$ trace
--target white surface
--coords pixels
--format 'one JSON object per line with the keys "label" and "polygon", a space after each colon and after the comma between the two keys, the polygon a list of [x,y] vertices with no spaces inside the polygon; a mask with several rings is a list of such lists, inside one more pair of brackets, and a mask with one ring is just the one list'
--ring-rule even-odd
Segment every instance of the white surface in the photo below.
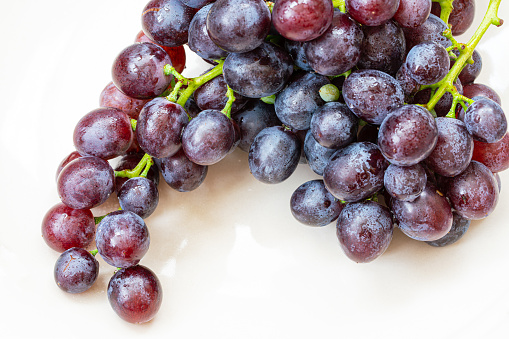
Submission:
{"label": "white surface", "polygon": [[[58,201],[54,176],[57,165],[73,149],[72,131],[79,118],[97,106],[99,93],[110,80],[110,65],[118,52],[133,41],[140,28],[140,17],[145,1],[124,0],[54,1],[3,0],[0,4],[2,41],[0,57],[0,92],[2,105],[0,129],[1,165],[0,288],[0,329],[2,338],[82,338],[99,337],[230,338],[470,338],[509,338],[509,172],[502,173],[503,189],[498,209],[486,220],[474,223],[460,243],[439,249],[409,239],[396,230],[392,244],[382,257],[369,264],[354,264],[342,253],[335,235],[334,224],[317,229],[298,224],[289,213],[289,198],[295,188],[316,176],[303,165],[288,181],[274,187],[258,183],[249,173],[246,154],[238,150],[221,163],[211,167],[204,185],[193,193],[183,194],[171,190],[161,181],[161,202],[155,214],[146,220],[151,233],[151,248],[141,263],[156,271],[164,288],[163,304],[155,319],[146,325],[131,325],[120,319],[109,306],[105,288],[114,270],[100,259],[100,275],[93,289],[80,295],[69,295],[59,290],[53,280],[53,266],[58,254],[47,247],[41,237],[40,222],[46,211]],[[507,111],[509,102],[508,27],[492,27],[479,46],[485,65],[480,81],[499,91]],[[190,60],[185,74],[197,75],[201,69]],[[503,0],[499,16],[509,20],[509,4]],[[488,1],[477,1],[478,9],[483,9]],[[464,42],[469,35],[465,34],[458,39]]]}

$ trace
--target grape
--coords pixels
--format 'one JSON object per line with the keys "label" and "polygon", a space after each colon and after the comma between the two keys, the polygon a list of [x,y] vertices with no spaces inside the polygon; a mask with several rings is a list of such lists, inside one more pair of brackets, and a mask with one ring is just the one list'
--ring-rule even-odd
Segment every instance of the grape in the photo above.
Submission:
{"label": "grape", "polygon": [[166,183],[172,188],[181,192],[189,192],[199,187],[206,177],[208,170],[208,166],[204,166],[196,164],[190,161],[185,154],[182,147],[178,152],[170,157],[155,160]]}
{"label": "grape", "polygon": [[323,146],[330,148],[338,148],[349,144],[355,140],[358,128],[358,118],[350,111],[346,105],[338,102],[329,102],[317,109],[311,117],[310,130],[315,140]]}
{"label": "grape", "polygon": [[146,42],[144,43],[136,43],[127,47],[121,51],[114,61],[112,69],[112,77],[114,85],[123,93],[128,96],[137,99],[150,99],[160,95],[169,87],[172,77],[164,75],[163,69],[166,64],[171,64],[171,60],[167,53],[160,47],[155,44]]}
{"label": "grape", "polygon": [[325,32],[332,22],[334,8],[331,0],[278,0],[274,5],[272,12],[272,23],[277,31],[285,38],[295,41],[308,41],[317,38]]}
{"label": "grape", "polygon": [[311,180],[298,187],[293,193],[290,200],[290,206],[292,214],[299,222],[309,226],[325,226],[336,220],[343,207],[343,205],[331,194],[327,190],[322,180]]}
{"label": "grape", "polygon": [[315,173],[319,175],[323,175],[324,169],[328,162],[330,158],[338,149],[325,147],[318,143],[313,136],[311,131],[309,130],[306,134],[304,142],[304,154],[307,162],[310,167]]}
{"label": "grape", "polygon": [[474,146],[472,137],[469,133],[464,123],[459,120],[440,117],[435,119],[438,130],[438,138],[435,148],[425,161],[431,170],[442,176],[452,177],[458,175],[466,169],[471,160]]}
{"label": "grape", "polygon": [[479,96],[484,97],[490,99],[494,101],[501,106],[501,98],[493,89],[486,85],[478,83],[472,83],[464,86],[463,89],[463,95],[471,99]]}
{"label": "grape", "polygon": [[80,154],[87,155],[96,156],[106,160],[125,154],[132,142],[133,138],[133,133],[129,116],[121,110],[114,108],[98,108],[88,113],[82,117],[75,127],[73,138],[75,147]]}
{"label": "grape", "polygon": [[106,201],[114,189],[114,172],[108,162],[100,158],[91,156],[85,156],[74,160],[65,166],[60,173],[57,180],[57,191],[62,202],[68,206],[75,209],[90,209],[101,204]]}
{"label": "grape", "polygon": [[180,0],[183,4],[189,7],[193,8],[200,9],[209,4],[215,1],[216,0]]}
{"label": "grape", "polygon": [[358,117],[369,123],[379,125],[389,113],[390,111],[403,105],[404,101],[404,95],[403,90],[398,82],[391,76],[383,72],[376,70],[359,70],[352,73],[345,81],[343,85],[343,96],[347,105],[354,114]]}
{"label": "grape", "polygon": [[301,144],[299,139],[295,133],[280,126],[274,126],[263,129],[256,137],[251,145],[248,155],[248,160],[250,171],[256,179],[264,183],[271,184],[279,183],[287,179],[295,170],[299,162],[301,155]]}
{"label": "grape", "polygon": [[319,94],[319,90],[323,85],[331,83],[326,76],[308,72],[294,80],[289,82],[287,87],[278,93],[274,106],[276,114],[280,121],[286,125],[297,130],[305,130],[309,128],[312,114],[317,108],[325,103]]}
{"label": "grape", "polygon": [[[420,89],[420,85],[413,79],[408,71],[408,70],[405,63],[403,63],[400,68],[397,72],[395,77],[398,82],[400,85],[406,97],[409,97],[414,94]],[[405,102],[410,101],[412,100],[405,100]]]}
{"label": "grape", "polygon": [[282,125],[275,113],[274,105],[267,104],[260,100],[254,100],[248,102],[245,106],[233,115],[233,120],[236,121],[240,129],[240,139],[239,148],[248,153],[250,147],[256,136],[260,131],[267,127]]}
{"label": "grape", "polygon": [[368,197],[382,189],[383,185],[384,171],[387,166],[386,162],[380,151],[376,145],[368,142],[355,142],[339,150],[333,154],[323,172],[323,179],[328,190],[336,197],[341,200],[349,202],[359,201]]}
{"label": "grape", "polygon": [[438,134],[437,126],[433,117],[428,110],[420,106],[414,105],[405,105],[393,110],[385,119],[380,126],[378,137],[378,145],[385,158],[394,164],[401,166],[411,166],[425,159],[433,150],[437,142]]}
{"label": "grape", "polygon": [[432,14],[430,14],[427,19],[422,25],[412,28],[408,28],[402,27],[405,35],[407,50],[408,51],[415,46],[425,41],[436,42],[446,48],[451,46],[452,42],[441,34],[449,28],[446,23],[438,17]]}
{"label": "grape", "polygon": [[393,17],[397,10],[399,5],[399,0],[346,0],[345,2],[347,11],[355,20],[364,25],[371,26],[378,26],[384,23]]}
{"label": "grape", "polygon": [[62,252],[73,247],[87,248],[94,239],[95,231],[95,225],[94,218],[91,211],[87,209],[74,209],[69,207],[62,203],[58,203],[48,210],[43,219],[41,228],[43,238],[48,246],[58,252]]}
{"label": "grape", "polygon": [[467,219],[474,220],[482,219],[488,216],[495,208],[498,201],[499,195],[498,185],[492,172],[482,163],[472,160],[467,169],[457,176],[445,179],[443,184],[446,196],[449,198],[452,206],[458,214]]}
{"label": "grape", "polygon": [[[199,108],[202,110],[212,109],[217,110],[222,110],[225,106],[228,100],[227,94],[227,85],[222,75],[220,75],[200,86],[194,93],[194,98]],[[233,114],[243,107],[249,99],[238,93],[234,93],[235,100],[231,108],[231,113]]]}
{"label": "grape", "polygon": [[109,302],[115,312],[124,320],[131,323],[144,323],[150,321],[157,313],[161,305],[162,299],[162,287],[156,275],[150,270],[143,266],[139,265],[122,269],[116,272],[109,281],[107,292]]}
{"label": "grape", "polygon": [[[171,63],[177,72],[182,73],[185,67],[186,61],[186,56],[184,46],[170,47],[169,46],[157,45],[164,49],[171,59]],[[135,42],[147,42],[156,43],[146,36],[143,31],[140,31],[135,38]]]}
{"label": "grape", "polygon": [[263,0],[217,0],[213,5],[208,14],[206,24],[208,32],[210,38],[216,45],[230,53],[241,53],[251,51],[261,45],[269,32],[271,23],[271,13],[267,6]]}
{"label": "grape", "polygon": [[[473,22],[475,14],[475,0],[454,0],[452,12],[450,14],[448,21],[451,26],[452,34],[456,36],[460,35],[466,32]],[[435,2],[432,6],[432,13],[440,17],[441,11],[441,7],[439,3]]]}
{"label": "grape", "polygon": [[395,20],[403,27],[409,28],[413,28],[418,27],[425,23],[431,11],[432,5],[432,0],[400,0],[398,8],[394,16],[394,20]]}
{"label": "grape", "polygon": [[482,163],[488,167],[494,173],[503,171],[509,168],[509,133],[506,133],[504,137],[500,141],[493,143],[486,143],[474,140],[474,148],[473,155],[472,159]]}
{"label": "grape", "polygon": [[384,176],[384,186],[387,192],[391,197],[403,201],[414,201],[423,191],[426,185],[427,177],[424,167],[418,164],[403,167],[392,164],[386,169]]}
{"label": "grape", "polygon": [[228,52],[218,47],[210,38],[207,30],[206,21],[209,11],[213,4],[208,4],[200,9],[195,15],[192,20],[189,27],[189,32],[188,45],[190,49],[203,59],[216,60],[227,56]]}
{"label": "grape", "polygon": [[485,98],[480,98],[470,105],[465,113],[464,120],[467,129],[472,135],[475,140],[491,143],[499,141],[503,138],[507,131],[507,121],[504,112],[500,106],[492,100]]}
{"label": "grape", "polygon": [[[131,170],[135,168],[142,159],[144,153],[132,153],[134,154],[129,154],[122,157],[117,164],[115,168],[115,171]],[[158,170],[156,166],[151,166],[147,174],[147,178],[154,182],[156,187],[159,183],[159,174]],[[115,192],[117,193],[125,182],[130,178],[126,177],[115,176]]]}
{"label": "grape", "polygon": [[369,69],[376,69],[394,76],[404,62],[406,53],[406,46],[405,37],[402,29],[392,21],[388,21],[380,26],[363,26],[364,39],[362,43],[361,54],[358,64],[358,68]]}
{"label": "grape", "polygon": [[190,118],[193,118],[197,116],[201,111],[201,110],[196,103],[196,102],[193,97],[194,96],[190,96],[186,102],[184,106],[184,109],[187,113]]}
{"label": "grape", "polygon": [[373,201],[349,203],[341,212],[337,221],[337,235],[342,249],[347,256],[352,260],[358,263],[365,263],[370,262],[382,255],[388,247],[392,239],[393,233],[393,224],[390,212],[387,208]]}
{"label": "grape", "polygon": [[289,79],[293,71],[293,64],[290,55],[284,50],[270,43],[262,43],[259,47],[249,52],[243,53],[232,53],[227,56],[223,65],[223,75],[226,82],[230,88],[244,96],[251,98],[259,98],[272,95],[280,91]]}
{"label": "grape", "polygon": [[433,184],[428,181],[424,190],[414,201],[408,202],[394,199],[391,204],[392,210],[402,232],[411,238],[422,241],[433,241],[441,238],[447,234],[450,230],[452,225],[453,217],[450,205],[446,198],[441,194]]}
{"label": "grape", "polygon": [[54,278],[59,288],[68,293],[81,293],[89,289],[96,280],[99,272],[99,264],[92,254],[81,248],[74,247],[67,250],[60,255],[55,264],[54,271]]}
{"label": "grape", "polygon": [[100,107],[108,107],[115,108],[121,110],[126,113],[129,117],[133,119],[137,119],[142,108],[149,100],[134,99],[124,94],[119,90],[116,87],[111,81],[103,90],[100,95],[99,102]]}
{"label": "grape", "polygon": [[82,157],[82,156],[79,152],[75,151],[73,151],[66,157],[62,160],[57,169],[55,179],[58,179],[58,176],[63,168],[70,162],[78,158]]}
{"label": "grape", "polygon": [[141,148],[150,155],[158,158],[170,156],[179,150],[181,143],[181,137],[182,131],[189,121],[186,113],[182,106],[172,102],[163,97],[159,98],[155,98],[145,105],[140,114],[136,128],[136,137]]}
{"label": "grape", "polygon": [[355,66],[360,58],[361,50],[361,46],[363,39],[363,32],[355,22],[346,14],[336,11],[335,10],[332,22],[328,29],[319,37],[306,43],[305,50],[307,59],[309,64],[314,71],[320,74],[328,76],[340,75]]}
{"label": "grape", "polygon": [[453,213],[453,221],[451,229],[445,236],[437,240],[433,241],[427,241],[426,243],[432,246],[437,247],[442,247],[450,245],[458,241],[467,231],[470,225],[471,221],[462,217],[454,211]]}
{"label": "grape", "polygon": [[141,217],[134,213],[129,211],[119,210],[110,213],[103,218],[97,227],[95,240],[98,252],[106,263],[115,267],[123,268],[132,266],[138,264],[148,250],[150,242],[149,233],[147,226]]}
{"label": "grape", "polygon": [[462,84],[468,84],[473,83],[480,73],[482,69],[482,58],[480,54],[477,50],[474,50],[472,54],[473,64],[466,63],[461,72],[458,76]]}
{"label": "grape", "polygon": [[429,85],[434,84],[443,79],[448,74],[450,67],[450,60],[449,55],[446,49],[438,43],[434,42],[425,41],[413,47],[409,52],[405,61],[407,70],[412,78],[418,83],[422,85]]}
{"label": "grape", "polygon": [[142,27],[143,31],[148,38],[160,45],[172,47],[180,46],[188,42],[188,31],[190,23],[196,11],[196,10],[185,5],[179,0],[151,0],[146,5],[142,13]]}
{"label": "grape", "polygon": [[308,71],[313,71],[307,60],[305,49],[306,44],[305,42],[301,42],[289,40],[285,40],[284,45],[285,48],[288,52],[292,58],[295,65],[303,70]]}
{"label": "grape", "polygon": [[200,165],[211,165],[216,163],[223,159],[229,152],[234,142],[234,128],[230,119],[224,114],[217,110],[204,110],[186,126],[182,135],[182,148],[187,157],[193,162]]}
{"label": "grape", "polygon": [[159,201],[159,195],[157,187],[152,180],[142,177],[135,177],[126,181],[119,190],[117,195],[121,209],[126,211],[130,211],[135,213],[144,219],[150,216],[155,210]]}

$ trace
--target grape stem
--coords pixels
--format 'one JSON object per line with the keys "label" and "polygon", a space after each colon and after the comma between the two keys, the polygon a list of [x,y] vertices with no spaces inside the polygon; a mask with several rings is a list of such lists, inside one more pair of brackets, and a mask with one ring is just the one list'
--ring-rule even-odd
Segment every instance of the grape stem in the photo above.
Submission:
{"label": "grape stem", "polygon": [[[433,2],[437,2],[441,6],[440,19],[441,19],[446,23],[448,23],[450,15],[453,9],[453,1],[455,0],[432,0]],[[448,24],[448,27],[450,27],[450,24]]]}
{"label": "grape stem", "polygon": [[346,7],[345,0],[333,0],[333,6],[334,8],[338,8],[342,13],[346,13]]}
{"label": "grape stem", "polygon": [[142,176],[142,177],[146,177],[148,172],[150,168],[153,164],[154,162],[151,156],[145,153],[141,160],[140,161],[136,166],[134,169],[130,170],[114,171],[115,177],[123,177],[132,178]]}
{"label": "grape stem", "polygon": [[230,120],[231,118],[231,109],[233,104],[235,100],[234,92],[227,84],[227,91],[226,95],[228,99],[228,100],[225,106],[221,112],[226,115]]}
{"label": "grape stem", "polygon": [[[465,108],[465,102],[472,103],[471,99],[465,97],[458,93],[453,83],[460,73],[465,65],[471,58],[475,48],[487,30],[492,25],[499,26],[503,24],[503,20],[498,17],[498,10],[501,0],[490,0],[487,10],[481,23],[470,39],[467,44],[457,44],[456,48],[459,50],[459,55],[447,76],[435,85],[427,86],[428,87],[436,88],[436,91],[429,101],[426,106],[427,110],[432,110],[441,98],[446,92],[450,92],[453,96],[453,105],[446,117],[455,118],[455,108],[458,102]],[[445,2],[453,2],[449,0],[441,0],[440,3]],[[450,34],[447,30],[444,34]]]}

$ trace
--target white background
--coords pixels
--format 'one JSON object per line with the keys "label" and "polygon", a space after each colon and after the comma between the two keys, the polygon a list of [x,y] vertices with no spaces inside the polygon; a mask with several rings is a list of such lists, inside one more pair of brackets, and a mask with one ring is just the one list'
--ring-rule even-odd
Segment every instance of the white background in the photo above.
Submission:
{"label": "white background", "polygon": [[[392,244],[384,255],[370,264],[354,264],[342,253],[336,237],[334,224],[321,228],[310,228],[296,222],[289,211],[289,198],[298,185],[316,177],[306,166],[301,166],[287,182],[274,186],[258,183],[249,173],[246,154],[238,150],[219,164],[211,167],[203,186],[194,192],[185,194],[174,192],[162,181],[160,187],[161,200],[157,211],[146,221],[151,233],[151,248],[141,263],[151,268],[160,278],[164,291],[163,304],[155,319],[146,325],[133,325],[120,320],[107,302],[106,286],[114,270],[100,259],[100,276],[92,289],[80,295],[68,295],[58,289],[53,279],[53,265],[59,255],[46,246],[40,232],[41,219],[47,210],[59,201],[56,191],[55,172],[60,161],[73,150],[72,135],[74,125],[86,113],[97,107],[100,92],[110,80],[110,68],[115,55],[130,43],[141,28],[140,19],[145,1],[123,0],[54,1],[2,0],[0,4],[0,30],[2,37],[0,60],[0,152],[1,156],[0,177],[0,330],[2,338],[81,338],[100,337],[247,338],[501,338],[509,338],[509,171],[501,174],[503,186],[498,208],[488,219],[474,223],[461,241],[447,248],[434,248],[406,237],[396,229]],[[485,64],[480,81],[499,91],[506,111],[509,100],[508,27],[492,27],[479,46]],[[184,74],[194,76],[200,74],[204,64],[195,62],[188,52],[188,68]],[[499,16],[509,20],[509,4],[503,0]],[[116,207],[111,199],[98,214]],[[479,12],[486,7],[488,1],[478,0]],[[458,38],[465,42],[469,33]]]}

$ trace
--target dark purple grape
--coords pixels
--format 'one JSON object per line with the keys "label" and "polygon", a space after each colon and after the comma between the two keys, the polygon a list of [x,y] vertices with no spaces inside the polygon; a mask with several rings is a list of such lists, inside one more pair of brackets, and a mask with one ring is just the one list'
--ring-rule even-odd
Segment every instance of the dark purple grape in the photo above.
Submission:
{"label": "dark purple grape", "polygon": [[209,11],[213,4],[208,4],[200,9],[194,16],[190,24],[189,29],[188,45],[190,49],[202,58],[212,60],[217,60],[227,56],[228,52],[218,47],[210,38],[207,30],[206,21]]}
{"label": "dark purple grape", "polygon": [[473,64],[466,63],[461,72],[458,76],[462,84],[469,84],[474,82],[481,72],[482,68],[482,58],[480,54],[477,50],[474,50],[472,54]]}
{"label": "dark purple grape", "polygon": [[68,293],[80,293],[84,292],[90,288],[96,280],[99,272],[99,264],[98,262],[91,253],[81,248],[73,247],[62,253],[57,260],[54,267],[54,278],[56,283],[59,288]]}
{"label": "dark purple grape", "polygon": [[387,163],[376,145],[368,142],[355,142],[339,150],[333,154],[323,172],[323,178],[327,188],[334,196],[343,201],[350,202],[359,201],[369,197],[383,188],[384,173]]}
{"label": "dark purple grape", "polygon": [[498,184],[492,172],[482,163],[472,160],[467,169],[460,174],[452,178],[446,178],[444,182],[444,192],[449,199],[453,208],[463,217],[467,219],[474,220],[482,219],[488,216],[495,209],[499,196]]}
{"label": "dark purple grape", "polygon": [[[451,26],[452,34],[456,36],[465,33],[472,24],[475,16],[475,0],[454,0],[452,12],[451,12],[449,17],[448,22]],[[432,8],[432,13],[440,17],[441,10],[441,6],[438,2],[434,2]]]}
{"label": "dark purple grape", "polygon": [[162,287],[156,275],[150,270],[143,266],[138,265],[131,267],[122,269],[116,272],[109,281],[107,292],[109,302],[114,311],[124,320],[131,323],[144,323],[150,321],[157,314],[162,302]]}
{"label": "dark purple grape", "polygon": [[62,160],[57,169],[55,179],[58,179],[58,176],[63,168],[70,162],[78,158],[79,158],[83,156],[78,152],[77,151],[73,151],[66,157]]}
{"label": "dark purple grape", "polygon": [[142,13],[142,28],[145,35],[153,41],[160,45],[172,47],[180,46],[188,42],[188,32],[190,23],[196,11],[196,10],[187,6],[179,0],[151,0],[145,6]]}
{"label": "dark purple grape", "polygon": [[362,43],[360,59],[357,64],[359,68],[366,69],[376,69],[394,76],[405,60],[406,50],[406,46],[405,37],[402,29],[391,20],[379,26],[363,26],[364,39]]}
{"label": "dark purple grape", "polygon": [[442,247],[450,245],[458,241],[467,231],[470,225],[471,221],[462,217],[458,213],[453,212],[453,221],[451,229],[445,236],[437,240],[433,241],[427,241],[426,243],[432,246],[437,247]]}
{"label": "dark purple grape", "polygon": [[509,133],[505,133],[507,134],[499,141],[494,143],[485,143],[478,141],[474,141],[474,148],[473,155],[472,159],[480,162],[487,166],[493,173],[501,172],[509,168]]}
{"label": "dark purple grape", "polygon": [[[453,97],[451,93],[445,92],[435,105],[433,109],[438,117],[444,117],[448,114],[451,109],[453,102]],[[432,92],[431,88],[425,88],[425,89],[418,91],[410,101],[409,99],[409,103],[426,105],[430,101]],[[456,79],[453,84],[459,94],[463,94],[463,87],[461,81],[458,79]]]}
{"label": "dark purple grape", "polygon": [[[420,89],[420,85],[411,77],[409,73],[405,63],[404,62],[396,74],[395,78],[399,83],[403,91],[406,98],[407,98],[414,94]],[[405,102],[411,101],[409,100],[405,100]]]}
{"label": "dark purple grape", "polygon": [[152,99],[141,111],[137,124],[136,131],[136,137],[141,148],[150,155],[158,158],[170,156],[177,152],[181,145],[181,139],[182,131],[189,121],[186,113],[182,106],[172,102],[163,97]]}
{"label": "dark purple grape", "polygon": [[201,111],[201,110],[194,100],[193,96],[190,96],[186,102],[184,106],[184,108],[187,113],[189,117],[193,118],[197,116]]}
{"label": "dark purple grape", "polygon": [[289,40],[285,40],[284,46],[292,58],[295,65],[303,70],[308,71],[313,71],[307,60],[305,50],[306,42],[301,42]]}
{"label": "dark purple grape", "polygon": [[290,55],[284,50],[270,43],[262,43],[259,47],[249,52],[243,53],[232,53],[227,56],[223,65],[223,75],[226,82],[230,88],[244,96],[251,98],[259,98],[272,95],[278,92],[283,88],[293,72],[293,64]]}
{"label": "dark purple grape", "polygon": [[220,111],[216,110],[204,110],[197,117],[192,119],[186,127],[182,135],[182,147],[185,154],[192,162],[201,165],[211,165],[216,163],[223,159],[229,152],[234,142],[234,128],[230,119]]}
{"label": "dark purple grape", "polygon": [[287,86],[277,95],[274,106],[276,114],[280,121],[291,128],[298,130],[305,130],[309,129],[311,119],[312,115],[317,108],[325,103],[320,96],[319,91],[322,86],[331,83],[326,76],[308,72],[307,73],[289,82]]}
{"label": "dark purple grape", "polygon": [[216,45],[230,53],[242,53],[250,51],[260,46],[269,32],[271,25],[271,13],[267,6],[263,0],[217,0],[213,5],[208,14],[206,24],[208,32],[210,38]]}
{"label": "dark purple grape", "polygon": [[107,160],[125,154],[131,145],[133,138],[133,132],[129,116],[124,112],[115,108],[108,108],[104,107],[93,110],[80,119],[75,127],[73,137],[75,147],[80,154],[95,156]]}
{"label": "dark purple grape", "polygon": [[324,169],[332,155],[337,151],[337,149],[325,147],[316,141],[312,134],[312,132],[308,129],[304,142],[304,154],[307,162],[310,167],[315,173],[319,175],[323,175]]}
{"label": "dark purple grape", "polygon": [[370,262],[382,255],[390,244],[393,234],[393,224],[391,215],[389,209],[373,201],[349,203],[341,212],[337,221],[337,236],[344,253],[352,260],[358,263],[365,263]]}
{"label": "dark purple grape", "polygon": [[141,217],[134,213],[129,211],[119,210],[110,213],[103,218],[97,227],[95,240],[98,252],[106,263],[115,267],[123,268],[133,266],[138,264],[148,250],[150,242],[149,232],[145,223]]}
{"label": "dark purple grape", "polygon": [[440,117],[435,119],[438,130],[438,138],[435,148],[425,161],[429,168],[441,176],[452,177],[458,175],[466,169],[472,158],[473,150],[474,146],[472,137],[469,133],[464,123],[459,120]]}
{"label": "dark purple grape", "polygon": [[348,76],[343,85],[343,96],[347,105],[354,114],[358,117],[369,123],[377,125],[381,124],[390,111],[404,104],[404,94],[399,82],[389,75],[383,72],[376,70],[360,70],[353,72]]}
{"label": "dark purple grape", "polygon": [[301,143],[297,135],[291,131],[278,126],[264,128],[255,138],[250,148],[248,158],[250,170],[254,177],[263,183],[272,184],[280,183],[290,177],[295,170],[299,162],[301,155]]}
{"label": "dark purple grape", "polygon": [[108,162],[100,158],[91,156],[85,156],[74,160],[65,166],[60,173],[57,180],[57,191],[62,202],[68,206],[75,209],[90,209],[99,205],[106,201],[114,190],[114,172]]}
{"label": "dark purple grape", "polygon": [[425,23],[431,11],[432,5],[432,0],[400,0],[398,8],[393,18],[403,27],[409,28],[413,28],[418,27]]}
{"label": "dark purple grape", "polygon": [[180,1],[185,5],[192,8],[199,9],[200,9],[209,4],[215,1],[216,0],[178,0]]}
{"label": "dark purple grape", "polygon": [[436,42],[446,48],[451,46],[452,42],[442,34],[448,27],[446,23],[438,17],[432,14],[430,14],[427,19],[422,25],[412,28],[403,28],[405,36],[407,49],[408,51],[415,46],[425,41],[431,41]]}
{"label": "dark purple grape", "polygon": [[58,203],[48,210],[43,219],[41,227],[42,235],[47,245],[56,251],[61,252],[73,247],[87,248],[91,244],[94,239],[95,231],[95,224],[93,215],[91,211],[87,209],[74,209],[69,207],[62,203]]}
{"label": "dark purple grape", "polygon": [[359,26],[346,14],[335,10],[332,22],[328,29],[319,37],[306,43],[306,57],[311,68],[318,73],[323,75],[330,76],[339,75],[347,71],[357,64],[361,54],[361,46],[363,39],[363,33]]}
{"label": "dark purple grape", "polygon": [[441,238],[447,234],[451,228],[453,219],[451,208],[447,200],[437,189],[433,184],[428,181],[424,190],[413,202],[408,202],[394,199],[391,204],[393,213],[403,233],[413,239],[423,241],[433,241]]}
{"label": "dark purple grape", "polygon": [[[194,98],[198,106],[202,110],[212,109],[215,110],[222,110],[225,106],[228,100],[227,93],[227,85],[222,75],[220,75],[200,86],[194,93]],[[249,99],[238,93],[234,93],[235,100],[231,108],[231,114],[233,114],[243,107]]]}
{"label": "dark purple grape", "polygon": [[133,119],[137,119],[142,108],[149,100],[143,100],[132,98],[126,95],[119,90],[117,88],[111,81],[103,90],[100,95],[99,102],[100,107],[107,107],[116,108],[126,113],[129,117]]}
{"label": "dark purple grape", "polygon": [[501,99],[499,95],[493,89],[486,85],[478,83],[471,83],[463,86],[463,95],[471,99],[479,96],[484,97],[490,99],[494,101],[501,106]]}
{"label": "dark purple grape", "polygon": [[364,25],[371,26],[378,26],[384,23],[393,17],[397,10],[399,5],[399,0],[346,0],[345,2],[347,11],[355,20]]}
{"label": "dark purple grape", "polygon": [[427,177],[424,167],[419,164],[404,167],[391,164],[386,170],[384,176],[384,187],[388,194],[395,199],[403,201],[413,201],[422,193],[426,185]]}
{"label": "dark purple grape", "polygon": [[172,65],[169,55],[160,47],[152,43],[144,42],[131,45],[121,51],[114,61],[112,69],[112,77],[114,85],[123,93],[128,96],[137,99],[151,99],[160,95],[169,87],[172,77],[164,75],[163,69],[166,64]]}
{"label": "dark purple grape", "polygon": [[316,110],[312,116],[310,126],[310,130],[315,140],[323,146],[336,149],[349,144],[355,140],[356,138],[358,127],[358,119],[349,109],[346,105],[338,102],[328,102]]}
{"label": "dark purple grape", "polygon": [[242,109],[234,114],[232,119],[237,122],[240,129],[240,139],[239,148],[248,153],[250,147],[256,136],[260,131],[267,127],[282,125],[275,113],[274,105],[267,104],[260,100],[251,100]]}
{"label": "dark purple grape", "polygon": [[491,143],[500,141],[505,135],[507,131],[507,122],[505,114],[500,105],[492,100],[485,98],[480,98],[470,105],[467,110],[464,117],[464,122],[468,131],[472,135],[475,140],[483,142]]}
{"label": "dark purple grape", "polygon": [[422,85],[429,85],[437,83],[445,77],[449,71],[450,67],[450,60],[449,55],[446,49],[436,42],[425,41],[411,48],[408,54],[405,62],[407,71],[416,82]]}
{"label": "dark purple grape", "polygon": [[[131,170],[135,168],[142,159],[145,153],[132,153],[134,154],[129,154],[122,157],[115,167],[115,171]],[[147,174],[147,178],[154,182],[155,186],[158,186],[159,182],[159,172],[156,166],[151,166]],[[117,193],[125,182],[130,178],[126,177],[115,176],[115,192]]]}
{"label": "dark purple grape", "polygon": [[117,194],[120,206],[122,210],[134,212],[135,213],[144,219],[150,216],[155,210],[159,201],[159,195],[157,187],[152,180],[142,177],[136,177],[128,180],[121,187]]}
{"label": "dark purple grape", "polygon": [[378,137],[378,145],[385,158],[394,164],[401,166],[410,166],[418,163],[426,158],[433,150],[436,144],[438,136],[438,131],[435,120],[428,110],[420,106],[414,105],[404,105],[394,110],[385,118],[380,127]]}
{"label": "dark purple grape", "polygon": [[279,0],[274,3],[272,14],[272,23],[277,31],[285,38],[295,41],[308,41],[317,38],[324,33],[331,24],[334,10],[332,1],[328,0]]}
{"label": "dark purple grape", "polygon": [[204,180],[208,171],[208,166],[204,166],[193,163],[187,157],[181,148],[177,153],[170,157],[159,159],[156,162],[166,183],[172,188],[181,192],[189,192],[199,187]]}
{"label": "dark purple grape", "polygon": [[309,226],[325,226],[336,220],[343,207],[340,201],[336,199],[333,195],[328,192],[322,180],[311,180],[298,187],[293,193],[290,200],[290,206],[292,214],[299,222]]}

